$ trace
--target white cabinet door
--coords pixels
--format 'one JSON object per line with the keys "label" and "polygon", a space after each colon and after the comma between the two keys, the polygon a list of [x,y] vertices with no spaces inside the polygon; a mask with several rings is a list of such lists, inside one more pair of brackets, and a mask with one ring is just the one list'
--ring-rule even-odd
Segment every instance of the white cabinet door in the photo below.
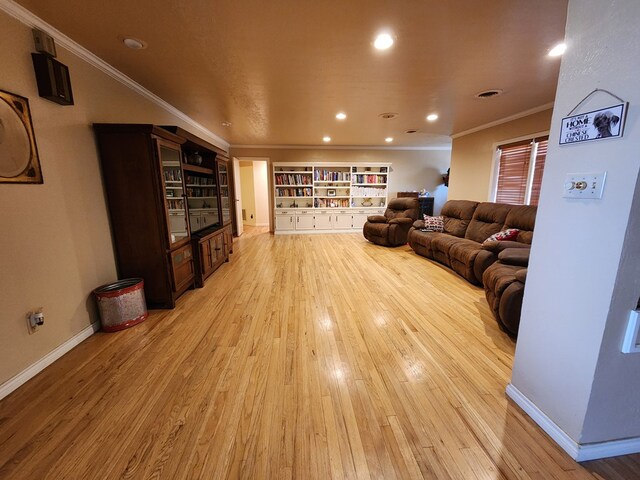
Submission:
{"label": "white cabinet door", "polygon": [[362,229],[367,220],[368,215],[366,214],[354,214],[353,217],[353,228],[356,229]]}
{"label": "white cabinet door", "polygon": [[334,216],[334,222],[333,224],[335,229],[352,229],[352,214],[338,214]]}
{"label": "white cabinet door", "polygon": [[334,216],[329,213],[317,213],[315,216],[315,230],[328,230],[332,229],[332,217]]}
{"label": "white cabinet door", "polygon": [[217,221],[217,214],[216,214],[212,212],[203,212],[201,216],[201,224],[202,228],[210,226],[216,223]]}
{"label": "white cabinet door", "polygon": [[314,230],[314,216],[310,214],[306,215],[296,215],[296,219],[295,230]]}
{"label": "white cabinet door", "polygon": [[295,216],[293,215],[276,215],[276,230],[281,231],[294,230],[295,226],[294,224]]}

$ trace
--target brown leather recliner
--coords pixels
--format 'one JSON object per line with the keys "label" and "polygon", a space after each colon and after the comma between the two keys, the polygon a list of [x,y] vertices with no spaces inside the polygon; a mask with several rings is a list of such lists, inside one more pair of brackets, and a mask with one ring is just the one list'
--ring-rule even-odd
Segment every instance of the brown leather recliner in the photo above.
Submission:
{"label": "brown leather recliner", "polygon": [[493,314],[501,327],[513,336],[517,336],[520,320],[530,248],[508,248],[499,253],[498,260],[485,270],[482,278],[486,297]]}
{"label": "brown leather recliner", "polygon": [[363,234],[366,239],[378,245],[393,247],[403,245],[407,243],[407,235],[413,223],[418,217],[420,213],[420,207],[418,198],[396,198],[390,200],[384,216],[380,215],[369,216],[363,228]]}

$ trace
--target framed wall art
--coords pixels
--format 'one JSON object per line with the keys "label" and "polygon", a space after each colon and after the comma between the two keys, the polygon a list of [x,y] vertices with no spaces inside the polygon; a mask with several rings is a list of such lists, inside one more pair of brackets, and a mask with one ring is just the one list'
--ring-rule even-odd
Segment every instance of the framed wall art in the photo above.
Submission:
{"label": "framed wall art", "polygon": [[43,184],[43,179],[29,107],[28,99],[12,93],[0,90],[0,183],[30,183]]}

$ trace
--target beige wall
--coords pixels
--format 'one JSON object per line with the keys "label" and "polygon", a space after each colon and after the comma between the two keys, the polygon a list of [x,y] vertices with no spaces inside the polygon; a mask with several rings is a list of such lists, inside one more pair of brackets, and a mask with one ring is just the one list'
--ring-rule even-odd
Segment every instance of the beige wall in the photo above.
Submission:
{"label": "beige wall", "polygon": [[[58,46],[58,59],[69,66],[75,102],[74,106],[60,106],[38,97],[30,54],[34,50],[31,30],[0,11],[0,89],[29,98],[35,134],[44,178],[44,185],[16,185],[0,184],[0,253],[0,384],[14,376],[81,331],[97,319],[90,293],[96,286],[117,279],[109,225],[94,138],[91,127],[92,122],[129,122],[173,124],[194,130],[175,117]],[[46,318],[45,325],[32,335],[28,334],[25,316],[28,311],[43,306]]]}
{"label": "beige wall", "polygon": [[245,211],[245,216],[243,222],[244,225],[256,226],[256,206],[254,184],[253,162],[240,162],[240,174],[241,196],[242,209]]}
{"label": "beige wall", "polygon": [[270,213],[269,208],[269,194],[268,171],[268,166],[266,161],[253,161],[253,169],[254,187],[256,206],[256,225],[261,226],[268,226]]}
{"label": "beige wall", "polygon": [[527,135],[548,131],[551,123],[552,108],[544,111],[460,137],[453,139],[451,158],[451,172],[449,188],[449,199],[465,199],[479,201],[489,201],[489,195],[494,155],[494,148],[496,143],[510,140]]}
{"label": "beige wall", "polygon": [[409,191],[427,189],[435,198],[435,209],[437,213],[447,198],[447,189],[442,182],[442,174],[449,167],[450,155],[450,150],[378,150],[356,149],[325,149],[231,148],[230,155],[234,157],[268,157],[271,162],[379,162],[392,163],[389,190],[389,198],[395,197],[398,191]]}

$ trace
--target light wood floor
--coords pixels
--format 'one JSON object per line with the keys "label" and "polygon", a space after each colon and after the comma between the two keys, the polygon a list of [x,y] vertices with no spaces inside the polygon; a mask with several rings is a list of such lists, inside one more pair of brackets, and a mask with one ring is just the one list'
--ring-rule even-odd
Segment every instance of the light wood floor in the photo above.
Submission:
{"label": "light wood floor", "polygon": [[513,479],[640,479],[640,455],[576,465],[521,410],[505,398],[515,343],[499,330],[487,307],[482,290],[412,252],[407,246],[394,249],[373,246],[356,234],[275,237],[259,229],[251,229],[235,243],[231,262],[216,272],[203,289],[188,292],[173,311],[154,311],[146,322],[118,334],[96,334],[0,403],[0,479],[183,479],[187,478],[308,479],[348,478]]}

